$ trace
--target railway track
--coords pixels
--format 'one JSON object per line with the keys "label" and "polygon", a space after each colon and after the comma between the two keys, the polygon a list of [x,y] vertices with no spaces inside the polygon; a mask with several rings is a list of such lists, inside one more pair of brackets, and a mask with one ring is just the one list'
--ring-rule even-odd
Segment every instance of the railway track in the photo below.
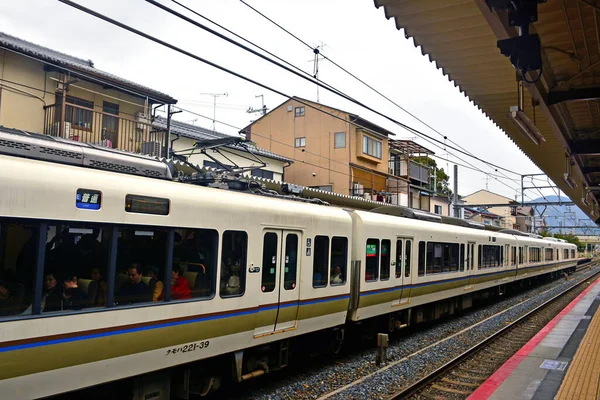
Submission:
{"label": "railway track", "polygon": [[[574,286],[563,291],[481,341],[432,372],[409,386],[403,388],[388,398],[389,400],[404,399],[464,399],[470,395],[553,318],[580,293],[585,289],[585,283],[594,277],[600,274],[600,270],[591,276],[582,280]],[[577,267],[578,271],[598,265],[599,261],[592,261]]]}

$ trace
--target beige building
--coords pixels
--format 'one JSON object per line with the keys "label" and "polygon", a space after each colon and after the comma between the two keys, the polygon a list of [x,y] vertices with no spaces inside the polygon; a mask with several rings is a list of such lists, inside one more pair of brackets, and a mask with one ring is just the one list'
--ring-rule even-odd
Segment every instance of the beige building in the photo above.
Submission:
{"label": "beige building", "polygon": [[450,202],[447,196],[434,194],[430,198],[430,212],[437,214],[437,215],[450,216]]}
{"label": "beige building", "polygon": [[165,94],[97,69],[92,61],[74,57],[0,32],[0,125],[9,128],[13,128],[117,148],[122,150],[154,154],[165,148],[165,134],[152,129],[150,121],[152,108],[160,105],[177,103],[175,99]]}
{"label": "beige building", "polygon": [[464,217],[469,220],[481,223],[485,225],[490,225],[498,227],[504,227],[504,218],[499,215],[483,210],[471,208],[464,208]]}
{"label": "beige building", "polygon": [[[176,154],[184,157],[190,163],[204,167],[222,169],[226,167],[245,170],[244,175],[279,181],[284,181],[284,171],[293,163],[289,159],[257,147],[251,143],[234,143],[236,138],[240,138],[179,121],[171,120],[171,140],[173,140],[173,149]],[[203,151],[195,146],[195,144],[209,143],[215,140],[232,143],[213,149],[207,149]],[[167,130],[167,119],[157,115],[152,124],[156,130]]]}
{"label": "beige building", "polygon": [[506,206],[489,207],[486,211],[499,216],[502,218],[501,227],[509,229],[519,229],[525,232],[525,227],[520,227],[517,223],[517,213],[518,203],[514,200],[504,196],[483,189],[466,196],[462,197],[462,199],[466,205],[473,205],[472,209],[479,209],[478,205],[493,204],[506,204]]}
{"label": "beige building", "polygon": [[393,143],[400,142],[409,142],[418,147],[413,141],[394,141],[390,139],[393,133],[355,114],[300,98],[293,98],[283,103],[242,130],[243,134],[262,148],[295,161],[286,169],[285,180],[291,183],[354,196],[430,211],[431,205],[429,199],[429,171],[427,167],[411,162],[408,153]]}

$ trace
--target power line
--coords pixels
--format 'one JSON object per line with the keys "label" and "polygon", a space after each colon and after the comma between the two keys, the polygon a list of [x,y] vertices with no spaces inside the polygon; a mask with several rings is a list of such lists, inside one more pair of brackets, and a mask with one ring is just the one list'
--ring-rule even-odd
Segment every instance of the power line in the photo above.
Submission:
{"label": "power line", "polygon": [[[295,69],[302,71],[302,73],[297,72],[282,64],[218,32],[180,13],[153,0],[145,0],[146,2],[155,6],[175,16],[226,41],[251,53],[265,60],[331,92],[384,118],[418,135],[442,144],[442,142],[411,127],[355,99],[321,80],[315,79],[305,72],[294,66]],[[77,4],[69,0],[57,0],[75,7],[83,11],[135,33],[140,34],[148,39],[152,40],[151,36],[123,24]],[[479,161],[516,175],[520,174],[482,159],[464,150],[451,146],[447,146],[458,152],[478,160]],[[286,95],[264,85],[260,84],[260,86],[288,98],[292,98],[292,96]],[[256,81],[252,81],[232,71],[228,72],[253,83],[258,84]],[[183,6],[185,9],[190,10],[197,15],[201,15],[187,7]],[[247,42],[255,46],[252,42],[244,39]],[[216,64],[212,63],[212,66],[218,67]],[[181,5],[181,3],[177,2],[175,3]]]}
{"label": "power line", "polygon": [[[175,51],[204,63],[217,69],[264,88],[289,99],[293,99],[306,106],[348,123],[350,123],[367,131],[371,131],[371,129],[365,127],[317,107],[312,104],[284,93],[267,85],[252,79],[183,49],[134,28],[69,0],[57,0],[63,3],[109,23]],[[365,108],[382,116],[412,132],[425,137],[434,142],[441,143],[440,141],[429,136],[413,128],[399,122],[362,104],[346,95],[341,94],[318,82],[312,82],[318,84]],[[496,165],[451,146],[446,146],[461,153],[471,157],[479,161],[514,174],[519,175],[518,173]],[[248,50],[271,62],[278,64],[278,63],[250,49]],[[239,46],[246,47],[234,41]],[[185,21],[190,19],[184,16]],[[153,2],[153,0],[145,0],[148,2]],[[160,9],[165,6],[159,5]],[[232,40],[227,38],[228,42]],[[281,66],[288,70],[289,68]]]}

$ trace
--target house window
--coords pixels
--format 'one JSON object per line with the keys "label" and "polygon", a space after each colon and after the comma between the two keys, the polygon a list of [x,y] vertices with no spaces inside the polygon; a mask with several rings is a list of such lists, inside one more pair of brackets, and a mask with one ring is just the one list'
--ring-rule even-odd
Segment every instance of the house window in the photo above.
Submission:
{"label": "house window", "polygon": [[345,148],[346,146],[346,136],[345,132],[336,132],[334,135],[334,148]]}
{"label": "house window", "polygon": [[[107,130],[105,132],[112,133],[117,133],[118,129],[118,123],[119,105],[117,104],[107,102],[103,102],[103,123],[102,128]],[[107,114],[113,114],[111,115],[105,115]]]}
{"label": "house window", "polygon": [[[94,103],[89,101],[70,96],[66,96],[65,118],[65,122],[69,122],[72,126],[77,128],[91,130],[92,128],[93,111]],[[62,103],[62,96],[57,94],[56,99],[57,108],[56,109],[56,117],[57,121],[61,121]]]}
{"label": "house window", "polygon": [[274,176],[273,172],[260,169],[256,169],[251,171],[251,175],[253,176],[272,180]]}
{"label": "house window", "polygon": [[491,221],[487,219],[483,221],[485,225],[491,225]]}
{"label": "house window", "polygon": [[295,138],[295,147],[305,147],[306,145],[306,139],[305,137]]}
{"label": "house window", "polygon": [[295,117],[300,117],[305,115],[305,107],[296,107],[295,110]]}
{"label": "house window", "polygon": [[440,205],[436,205],[435,204],[434,209],[435,214],[442,215],[442,206]]}
{"label": "house window", "polygon": [[494,220],[494,226],[500,226],[500,221],[498,220]]}
{"label": "house window", "polygon": [[373,157],[381,159],[382,157],[382,145],[381,141],[376,140],[369,137],[365,135],[363,138],[363,153]]}

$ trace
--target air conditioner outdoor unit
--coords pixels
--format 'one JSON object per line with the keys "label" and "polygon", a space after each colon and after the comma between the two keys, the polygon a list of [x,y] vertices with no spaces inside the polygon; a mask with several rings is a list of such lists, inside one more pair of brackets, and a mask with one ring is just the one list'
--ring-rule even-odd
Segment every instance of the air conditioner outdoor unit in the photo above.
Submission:
{"label": "air conditioner outdoor unit", "polygon": [[[51,127],[51,133],[50,131],[51,136],[56,136],[56,137],[60,136],[60,122],[54,122]],[[63,136],[61,137],[69,139],[71,138],[71,123],[69,122],[64,122],[64,127]]]}
{"label": "air conditioner outdoor unit", "polygon": [[143,142],[142,145],[141,153],[143,154],[150,155],[156,157],[160,157],[161,155],[161,146],[160,142]]}

